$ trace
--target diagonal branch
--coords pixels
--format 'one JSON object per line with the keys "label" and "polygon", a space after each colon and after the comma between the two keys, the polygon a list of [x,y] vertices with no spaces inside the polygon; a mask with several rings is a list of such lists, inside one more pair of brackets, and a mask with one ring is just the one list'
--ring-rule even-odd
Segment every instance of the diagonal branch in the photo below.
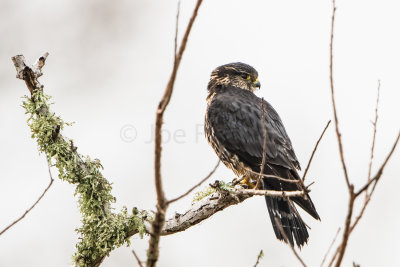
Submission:
{"label": "diagonal branch", "polygon": [[134,250],[132,250],[132,254],[133,254],[139,266],[139,267],[143,267],[142,261],[140,259]]}
{"label": "diagonal branch", "polygon": [[304,183],[306,176],[307,173],[310,167],[312,160],[320,142],[322,139],[325,133],[331,122],[331,120],[329,120],[323,131],[320,136],[314,148],[309,160],[302,179],[303,183]]}
{"label": "diagonal branch", "polygon": [[35,207],[44,196],[52,185],[54,180],[51,173],[49,159],[48,160],[48,170],[50,178],[50,181],[48,185],[39,197],[29,209],[25,211],[23,215],[21,216],[16,220],[1,231],[0,234],[1,235],[4,233],[20,221]]}
{"label": "diagonal branch", "polygon": [[375,183],[376,184],[381,177],[383,173],[383,171],[397,146],[398,143],[400,138],[400,131],[389,153],[385,159],[381,166],[373,178],[368,181],[360,190],[355,193],[356,196],[360,195],[363,192],[368,189],[369,186],[373,183]]}
{"label": "diagonal branch", "polygon": [[168,201],[168,205],[181,199],[189,194],[195,189],[198,187],[204,182],[208,179],[214,174],[220,163],[220,161],[219,159],[217,163],[211,172],[204,178],[198,183],[189,189],[188,191],[181,195],[180,196]]}

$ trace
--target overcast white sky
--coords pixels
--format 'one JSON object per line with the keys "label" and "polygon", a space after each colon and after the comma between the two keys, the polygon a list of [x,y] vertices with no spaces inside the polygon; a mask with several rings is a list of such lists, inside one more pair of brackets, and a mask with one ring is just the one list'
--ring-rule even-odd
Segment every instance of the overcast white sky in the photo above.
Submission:
{"label": "overcast white sky", "polygon": [[[81,153],[101,159],[106,177],[113,182],[113,193],[117,198],[116,209],[124,206],[154,209],[155,199],[153,180],[153,144],[150,140],[157,105],[165,86],[172,67],[176,1],[93,0],[87,1],[42,0],[38,1],[2,0],[0,4],[1,41],[0,58],[0,195],[0,229],[18,217],[35,201],[49,182],[45,157],[39,154],[27,126],[21,97],[28,92],[24,83],[16,78],[11,56],[23,53],[30,63],[46,51],[50,53],[41,81],[55,102],[53,109],[66,120],[77,122],[63,133],[73,138]],[[235,61],[248,63],[257,69],[262,86],[257,94],[268,100],[281,115],[303,169],[315,143],[327,121],[332,118],[328,71],[331,4],[328,0],[243,1],[229,0],[204,0],[193,28],[177,79],[174,94],[165,116],[165,141],[162,165],[166,196],[172,198],[183,192],[207,174],[218,160],[203,136],[202,127],[206,105],[206,88],[210,73],[216,66]],[[382,82],[380,113],[374,170],[383,161],[399,130],[400,68],[399,2],[387,0],[342,1],[338,0],[335,42],[335,68],[337,103],[343,136],[345,155],[351,178],[357,187],[362,184],[367,174],[377,82],[380,78]],[[298,266],[298,262],[288,247],[275,239],[263,198],[255,197],[235,207],[231,207],[183,233],[162,238],[159,266],[253,266],[260,248],[266,255],[259,266]],[[47,195],[24,220],[0,237],[0,266],[70,266],[77,236],[73,230],[81,225],[73,186],[57,179]],[[362,266],[397,266],[400,247],[399,181],[400,167],[400,152],[396,151],[363,219],[351,238],[343,266],[350,266],[354,260]],[[342,226],[346,212],[347,193],[340,164],[334,130],[331,126],[319,149],[308,175],[308,182],[314,181],[311,196],[322,219],[320,223],[304,214],[304,219],[311,226],[309,243],[300,253],[308,265],[318,267],[338,227]],[[130,248],[118,248],[104,261],[104,266],[136,266],[130,251],[133,247],[143,260],[148,241],[134,236]],[[180,38],[196,1],[183,0],[181,6]],[[190,204],[192,195],[170,207],[169,214],[184,211]],[[231,180],[235,175],[222,165],[212,179]]]}

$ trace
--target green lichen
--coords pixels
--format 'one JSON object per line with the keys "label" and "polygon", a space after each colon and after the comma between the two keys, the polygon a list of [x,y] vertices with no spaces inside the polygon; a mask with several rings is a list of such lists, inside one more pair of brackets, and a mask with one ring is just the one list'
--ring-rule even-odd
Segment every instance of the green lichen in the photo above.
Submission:
{"label": "green lichen", "polygon": [[232,183],[226,183],[222,181],[217,181],[211,186],[209,186],[199,192],[196,192],[192,201],[192,203],[197,202],[214,193],[216,193],[219,189],[219,191],[223,191],[232,192],[234,187]]}
{"label": "green lichen", "polygon": [[224,191],[232,192],[234,188],[233,184],[229,182],[230,183],[226,183],[222,181],[219,181],[219,189],[223,190]]}
{"label": "green lichen", "polygon": [[193,203],[196,202],[197,202],[212,194],[216,192],[217,191],[213,188],[209,186],[203,190],[199,192],[196,192],[192,201]]}
{"label": "green lichen", "polygon": [[139,213],[137,209],[133,209],[132,214],[128,214],[125,207],[118,214],[111,212],[111,204],[115,202],[115,198],[111,194],[112,186],[103,176],[101,172],[102,166],[99,160],[92,160],[87,156],[80,155],[71,140],[60,135],[60,131],[66,126],[70,125],[50,111],[50,96],[43,94],[43,90],[35,90],[31,98],[26,96],[23,105],[29,117],[27,121],[32,133],[32,137],[37,141],[39,151],[46,154],[50,161],[54,161],[59,173],[59,178],[77,186],[74,194],[79,196],[79,204],[82,217],[82,225],[77,231],[80,236],[80,242],[76,245],[77,250],[73,258],[76,264],[80,266],[93,266],[99,258],[106,256],[114,249],[125,243],[129,245],[129,236],[136,232],[142,236],[145,231],[143,221],[144,213]]}

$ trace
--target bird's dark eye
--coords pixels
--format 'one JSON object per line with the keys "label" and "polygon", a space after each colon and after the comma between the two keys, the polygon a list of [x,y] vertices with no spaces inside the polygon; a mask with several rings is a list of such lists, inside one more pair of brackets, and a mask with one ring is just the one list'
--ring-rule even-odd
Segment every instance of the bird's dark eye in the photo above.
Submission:
{"label": "bird's dark eye", "polygon": [[251,78],[251,76],[247,74],[243,73],[242,75],[241,73],[241,77],[246,80],[250,80]]}

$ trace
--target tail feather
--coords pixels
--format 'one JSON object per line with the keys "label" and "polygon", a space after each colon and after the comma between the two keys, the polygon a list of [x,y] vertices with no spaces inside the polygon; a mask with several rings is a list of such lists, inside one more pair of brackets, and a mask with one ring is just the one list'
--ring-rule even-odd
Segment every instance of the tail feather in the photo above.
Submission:
{"label": "tail feather", "polygon": [[286,200],[278,197],[271,197],[267,196],[265,197],[268,209],[268,210],[275,234],[278,239],[282,241],[286,241],[280,230],[278,225],[276,224],[275,217],[278,221],[282,227],[289,242],[294,246],[294,241],[296,241],[297,246],[300,247],[307,243],[309,235],[306,226],[303,221],[298,215],[297,211],[293,211],[293,209]]}
{"label": "tail feather", "polygon": [[[294,246],[294,240],[299,248],[300,248],[307,243],[309,236],[306,226],[293,203],[294,202],[313,217],[319,220],[320,218],[311,199],[308,194],[304,197],[293,197],[289,199],[278,197],[265,197],[271,221],[276,237],[280,240],[286,241],[281,232],[275,220],[275,217],[281,225],[290,243]],[[263,188],[267,190],[276,190],[293,191],[302,189],[297,183],[291,183],[274,179],[263,178]],[[297,180],[301,179],[295,170],[276,165],[269,164],[267,169],[263,173],[275,175],[286,179]],[[291,204],[287,202],[291,200]]]}

